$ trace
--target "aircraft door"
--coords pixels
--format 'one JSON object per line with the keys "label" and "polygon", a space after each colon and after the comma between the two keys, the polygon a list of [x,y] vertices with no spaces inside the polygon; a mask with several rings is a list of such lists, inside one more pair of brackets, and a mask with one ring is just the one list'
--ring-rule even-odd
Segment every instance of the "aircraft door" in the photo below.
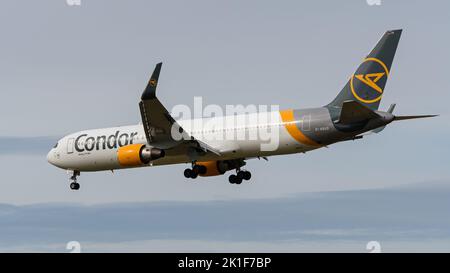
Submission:
{"label": "aircraft door", "polygon": [[69,154],[73,153],[74,143],[74,138],[69,138],[67,142],[67,153]]}

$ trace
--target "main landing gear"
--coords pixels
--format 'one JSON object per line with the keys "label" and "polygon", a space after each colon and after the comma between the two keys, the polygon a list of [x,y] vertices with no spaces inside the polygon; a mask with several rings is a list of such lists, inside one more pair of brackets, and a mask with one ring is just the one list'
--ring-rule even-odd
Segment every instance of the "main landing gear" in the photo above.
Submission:
{"label": "main landing gear", "polygon": [[245,170],[237,170],[237,175],[233,174],[229,176],[229,182],[232,184],[241,184],[243,180],[247,180],[247,181],[251,179],[251,174],[249,171]]}
{"label": "main landing gear", "polygon": [[[247,181],[251,179],[251,172],[250,172],[246,170],[237,170],[236,175],[234,174],[230,175],[229,178],[229,182],[232,184],[241,184],[243,180],[247,180]],[[188,168],[184,170],[184,175],[186,178],[190,178],[194,179],[198,177],[198,175],[204,173],[206,170],[204,166],[201,166],[195,165],[192,169]]]}
{"label": "main landing gear", "polygon": [[192,167],[184,170],[184,177],[189,178],[195,179],[200,175],[204,175],[211,176],[224,174],[226,172],[232,170],[236,170],[236,174],[229,175],[229,182],[232,184],[241,184],[245,180],[251,180],[251,173],[246,170],[241,170],[242,166],[247,165],[243,159],[237,159],[235,160],[227,160],[221,161],[213,162],[198,164],[197,166],[196,161],[192,162]]}
{"label": "main landing gear", "polygon": [[184,175],[186,178],[190,178],[194,179],[198,177],[199,174],[203,174],[206,173],[206,167],[201,165],[193,165],[192,169],[188,168],[184,170]]}
{"label": "main landing gear", "polygon": [[73,190],[78,190],[80,189],[80,185],[81,184],[77,183],[77,176],[81,175],[80,174],[80,171],[75,170],[71,171],[73,170],[67,172],[70,176],[69,181],[70,179],[70,189]]}

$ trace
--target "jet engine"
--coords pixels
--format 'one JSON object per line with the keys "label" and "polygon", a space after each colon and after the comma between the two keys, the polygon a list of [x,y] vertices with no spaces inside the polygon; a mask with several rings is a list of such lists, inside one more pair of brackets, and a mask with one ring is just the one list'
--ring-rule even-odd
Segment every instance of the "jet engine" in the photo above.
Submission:
{"label": "jet engine", "polygon": [[153,160],[161,158],[165,156],[164,150],[159,149],[150,147],[144,144],[131,144],[119,148],[117,152],[117,157],[120,165],[129,167],[145,165],[149,163]]}
{"label": "jet engine", "polygon": [[194,167],[200,176],[212,176],[221,175],[228,171],[228,164],[227,164],[223,161],[205,161],[203,162],[196,162],[195,166]]}

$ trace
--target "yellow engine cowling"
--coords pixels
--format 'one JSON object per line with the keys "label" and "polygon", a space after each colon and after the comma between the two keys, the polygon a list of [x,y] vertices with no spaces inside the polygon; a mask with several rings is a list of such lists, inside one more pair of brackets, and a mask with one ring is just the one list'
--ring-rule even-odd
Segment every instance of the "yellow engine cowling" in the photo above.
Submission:
{"label": "yellow engine cowling", "polygon": [[206,161],[202,162],[196,162],[196,164],[195,164],[199,170],[199,175],[202,176],[215,176],[224,174],[226,171],[230,170],[230,166],[227,162],[223,161]]}
{"label": "yellow engine cowling", "polygon": [[144,144],[131,144],[119,148],[117,152],[117,157],[120,165],[126,167],[133,167],[145,165],[149,163],[154,160],[165,156],[164,150],[149,147]]}

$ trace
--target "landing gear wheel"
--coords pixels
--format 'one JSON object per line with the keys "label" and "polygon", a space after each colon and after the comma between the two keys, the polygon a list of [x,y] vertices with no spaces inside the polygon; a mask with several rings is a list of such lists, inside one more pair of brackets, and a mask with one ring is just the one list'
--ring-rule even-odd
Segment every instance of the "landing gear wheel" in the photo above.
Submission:
{"label": "landing gear wheel", "polygon": [[248,181],[249,180],[251,179],[251,173],[248,171],[243,171],[243,179]]}
{"label": "landing gear wheel", "polygon": [[250,180],[251,178],[251,173],[249,171],[241,170],[243,171],[238,171],[236,177],[237,175],[237,177],[242,183],[242,180]]}
{"label": "landing gear wheel", "polygon": [[80,186],[80,184],[75,182],[73,182],[70,184],[70,188],[73,190],[79,190]]}
{"label": "landing gear wheel", "polygon": [[237,176],[233,174],[234,175],[230,175],[229,177],[229,181],[231,184],[235,184],[237,182],[235,182],[237,178]]}
{"label": "landing gear wheel", "polygon": [[240,184],[242,183],[243,179],[238,176],[236,176],[236,180],[235,183],[239,185]]}
{"label": "landing gear wheel", "polygon": [[198,172],[194,169],[189,169],[189,168],[184,170],[184,175],[186,178],[190,178],[194,179],[198,177]]}
{"label": "landing gear wheel", "polygon": [[237,175],[233,175],[235,174],[229,176],[229,182],[232,184],[241,184],[242,182],[242,178],[241,178]]}
{"label": "landing gear wheel", "polygon": [[184,170],[184,176],[187,178],[191,178],[192,172],[192,170],[188,168]]}
{"label": "landing gear wheel", "polygon": [[244,178],[244,171],[238,171],[237,174],[238,179],[240,179],[242,181]]}
{"label": "landing gear wheel", "polygon": [[194,179],[198,177],[198,172],[192,171],[191,170],[191,174],[190,178]]}

